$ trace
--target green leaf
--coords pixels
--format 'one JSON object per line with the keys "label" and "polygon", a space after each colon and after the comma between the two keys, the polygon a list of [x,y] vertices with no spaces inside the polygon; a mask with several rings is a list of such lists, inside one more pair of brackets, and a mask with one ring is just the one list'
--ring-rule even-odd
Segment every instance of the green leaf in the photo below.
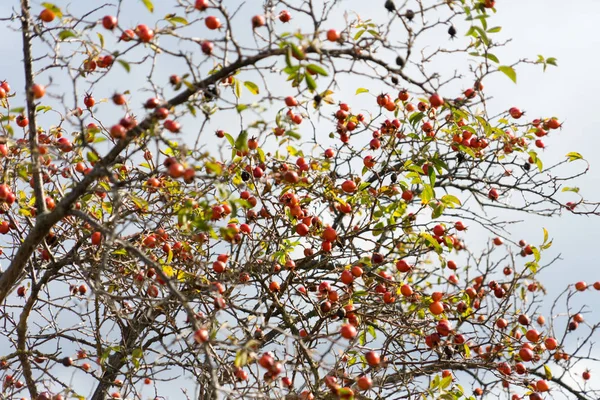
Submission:
{"label": "green leaf", "polygon": [[244,151],[248,149],[248,133],[246,130],[242,130],[237,138],[233,147],[237,150]]}
{"label": "green leaf", "polygon": [[191,114],[192,114],[195,118],[197,114],[196,112],[196,108],[190,103],[188,103],[186,107],[187,107]]}
{"label": "green leaf", "polygon": [[63,14],[60,8],[53,4],[48,2],[42,2],[41,5],[45,8],[53,12],[57,17],[61,19],[63,18]]}
{"label": "green leaf", "polygon": [[548,232],[546,228],[543,228],[543,233],[544,237],[543,241],[544,245],[548,240]]}
{"label": "green leaf", "polygon": [[129,63],[126,62],[126,61],[119,59],[117,59],[117,62],[121,65],[122,65],[125,70],[129,73],[131,69]]}
{"label": "green leaf", "polygon": [[152,13],[154,12],[154,6],[151,0],[141,0],[145,7]]}
{"label": "green leaf", "polygon": [[222,169],[221,165],[213,162],[207,162],[205,165],[206,169],[207,168],[217,175],[219,175],[222,173]]}
{"label": "green leaf", "polygon": [[292,60],[291,57],[292,51],[291,47],[288,47],[286,52],[285,55],[285,59],[287,68],[293,68]]}
{"label": "green leaf", "polygon": [[480,20],[481,23],[484,30],[487,30],[487,22],[485,18],[485,15],[486,14],[475,17],[475,18]]}
{"label": "green leaf", "polygon": [[[283,69],[283,72],[289,75],[296,73],[300,68],[300,66],[296,65],[294,66],[288,66]],[[288,79],[289,81],[289,78]]]}
{"label": "green leaf", "polygon": [[100,41],[100,44],[101,48],[104,48],[105,43],[104,38],[102,34],[98,32],[97,34]]}
{"label": "green leaf", "polygon": [[416,126],[425,116],[425,114],[421,112],[417,112],[412,114],[409,116],[409,121],[411,125]]}
{"label": "green leaf", "polygon": [[142,210],[146,210],[148,208],[148,204],[149,204],[146,200],[140,197],[135,196],[131,196],[131,199],[136,206],[140,209]]}
{"label": "green leaf", "polygon": [[234,361],[234,365],[239,368],[240,368],[246,365],[248,360],[248,354],[246,350],[244,349],[240,349],[237,353]]}
{"label": "green leaf", "polygon": [[572,192],[579,193],[580,189],[577,187],[563,187],[562,192]]}
{"label": "green leaf", "polygon": [[[428,175],[430,182],[430,184],[433,192],[435,186],[436,178],[436,173],[435,168],[432,167],[434,166],[430,166],[428,169]],[[432,197],[435,198],[435,195]]]}
{"label": "green leaf", "polygon": [[499,63],[499,60],[494,54],[488,53],[484,55],[484,57],[496,63]]}
{"label": "green leaf", "polygon": [[307,84],[308,89],[312,92],[317,89],[317,85],[314,79],[309,73],[305,74],[305,77]]}
{"label": "green leaf", "polygon": [[359,335],[359,342],[361,346],[364,346],[366,343],[366,331],[363,330]]}
{"label": "green leaf", "polygon": [[266,158],[263,150],[259,147],[258,149],[257,147],[257,153],[259,157],[259,161],[263,163],[267,162],[266,161]]}
{"label": "green leaf", "polygon": [[226,133],[224,133],[225,138],[226,138],[232,147],[235,147],[235,142],[233,138],[230,134]]}
{"label": "green leaf", "polygon": [[73,31],[69,30],[64,30],[60,32],[58,36],[60,40],[65,40],[71,37],[76,37],[76,35]]}
{"label": "green leaf", "polygon": [[460,199],[453,195],[447,194],[441,198],[441,202],[448,206],[454,208],[456,204],[458,206],[462,205]]}
{"label": "green leaf", "polygon": [[36,107],[36,113],[43,112],[45,113],[53,109],[49,106],[43,106],[41,105]]}
{"label": "green leaf", "polygon": [[541,258],[541,255],[539,249],[536,247],[531,246],[534,256],[535,262],[539,262]]}
{"label": "green leaf", "polygon": [[379,37],[379,33],[376,31],[371,29],[366,32],[369,32],[372,36],[376,37]]}
{"label": "green leaf", "polygon": [[359,88],[357,89],[355,94],[357,95],[363,93],[368,93],[369,91],[369,89],[363,88]]}
{"label": "green leaf", "polygon": [[358,188],[358,191],[362,191],[369,187],[372,184],[369,182],[364,182],[360,183],[360,184]]}
{"label": "green leaf", "polygon": [[257,95],[259,94],[259,87],[254,83],[250,81],[246,81],[245,80],[244,85],[252,94]]}
{"label": "green leaf", "polygon": [[98,155],[96,153],[89,151],[91,152],[87,152],[86,157],[86,158],[90,163],[94,163],[100,159]]}
{"label": "green leaf", "polygon": [[298,47],[294,44],[292,43],[291,45],[292,51],[295,57],[300,60],[304,60],[305,58],[305,53]]}
{"label": "green leaf", "polygon": [[487,30],[488,33],[495,33],[500,32],[502,28],[499,26],[495,27],[494,27]]}
{"label": "green leaf", "polygon": [[178,23],[184,25],[188,25],[188,21],[185,18],[174,15],[169,15],[165,17],[167,20],[175,25]]}
{"label": "green leaf", "polygon": [[543,250],[549,249],[552,246],[553,242],[552,240],[550,241],[549,242],[542,245],[541,248]]}
{"label": "green leaf", "polygon": [[475,32],[479,33],[472,36],[478,37],[483,41],[486,46],[489,46],[489,40],[484,30],[477,26],[473,26],[474,33]]}
{"label": "green leaf", "polygon": [[435,375],[435,377],[430,384],[429,389],[432,390],[436,389],[439,386],[440,382],[440,377],[439,375]]}
{"label": "green leaf", "polygon": [[527,264],[526,262],[526,266],[533,274],[537,273],[538,268],[538,264],[535,262],[528,262]]}
{"label": "green leaf", "polygon": [[439,254],[440,254],[444,251],[443,250],[441,246],[438,242],[431,234],[422,231],[421,235],[430,246],[434,247],[435,251]]}
{"label": "green leaf", "polygon": [[551,57],[546,59],[546,63],[554,66],[557,66],[557,59],[553,57]]}
{"label": "green leaf", "polygon": [[360,30],[355,34],[354,39],[355,41],[359,39],[359,38],[367,31],[363,29],[361,30]]}
{"label": "green leaf", "polygon": [[571,162],[576,160],[583,159],[583,156],[579,153],[575,152],[571,152],[566,155],[566,156],[569,160]]}
{"label": "green leaf", "polygon": [[324,76],[328,76],[328,72],[325,69],[318,65],[314,64],[310,64],[306,67],[308,71]]}
{"label": "green leaf", "polygon": [[234,83],[234,93],[237,99],[238,97],[238,100],[241,96],[241,84],[239,80],[235,78]]}
{"label": "green leaf", "polygon": [[465,353],[465,358],[469,359],[470,357],[471,359],[471,351],[469,345],[465,343],[463,346]]}
{"label": "green leaf", "polygon": [[298,140],[301,139],[301,135],[299,133],[290,130],[285,132],[286,135]]}
{"label": "green leaf", "polygon": [[426,204],[434,198],[435,198],[435,194],[433,188],[429,185],[424,185],[423,191],[420,195],[421,199],[424,204]]}
{"label": "green leaf", "polygon": [[546,364],[544,364],[544,369],[546,377],[546,379],[551,380],[553,377],[552,373],[548,365]]}
{"label": "green leaf", "polygon": [[375,327],[373,325],[369,325],[367,329],[369,334],[375,339],[377,338],[376,331],[375,332]]}
{"label": "green leaf", "polygon": [[124,249],[118,249],[112,252],[113,255],[123,255],[123,256],[127,255],[127,251]]}
{"label": "green leaf", "polygon": [[442,379],[439,385],[439,386],[441,389],[445,389],[449,386],[450,386],[453,380],[453,376],[451,375],[448,376]]}
{"label": "green leaf", "polygon": [[498,70],[502,72],[507,76],[515,83],[517,82],[517,77],[516,72],[513,67],[507,66],[500,66],[499,65]]}
{"label": "green leaf", "polygon": [[133,358],[137,358],[138,359],[143,357],[143,350],[141,348],[137,348],[133,350],[132,355]]}
{"label": "green leaf", "polygon": [[443,213],[446,207],[441,203],[437,204],[436,204],[433,209],[431,218],[434,219],[439,218]]}

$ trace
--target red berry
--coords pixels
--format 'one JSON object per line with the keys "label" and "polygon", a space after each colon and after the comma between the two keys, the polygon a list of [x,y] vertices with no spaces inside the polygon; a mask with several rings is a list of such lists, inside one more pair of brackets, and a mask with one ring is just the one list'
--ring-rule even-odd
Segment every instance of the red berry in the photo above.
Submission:
{"label": "red berry", "polygon": [[144,24],[141,24],[137,26],[135,30],[135,34],[139,37],[140,41],[144,42],[145,43],[150,42],[154,36],[154,31]]}
{"label": "red berry", "polygon": [[262,15],[257,15],[251,18],[253,19],[251,20],[253,29],[255,29],[264,26],[266,23],[265,17]]}
{"label": "red berry", "polygon": [[46,23],[52,22],[55,18],[56,17],[55,13],[48,9],[43,9],[39,16],[39,19]]}
{"label": "red berry", "polygon": [[201,42],[201,49],[203,53],[207,55],[211,55],[213,51],[214,46],[212,42],[206,40]]}
{"label": "red berry", "polygon": [[208,29],[213,30],[219,29],[222,25],[220,21],[217,17],[213,16],[208,16],[205,20],[205,24]]}
{"label": "red berry", "polygon": [[205,11],[209,6],[209,0],[196,0],[195,5],[195,9],[199,10],[200,11]]}
{"label": "red berry", "polygon": [[444,104],[444,100],[443,99],[440,95],[436,93],[431,96],[429,100],[432,107],[437,108],[443,105]]}
{"label": "red berry", "polygon": [[20,115],[16,117],[16,123],[19,127],[23,128],[27,126],[29,122],[27,118],[23,115]]}
{"label": "red berry", "polygon": [[509,109],[509,113],[513,119],[518,119],[524,114],[518,108],[514,107],[513,107]]}
{"label": "red berry", "polygon": [[102,238],[102,233],[100,232],[94,232],[91,236],[91,240],[92,244],[97,246],[100,245]]}
{"label": "red berry", "polygon": [[341,326],[340,332],[341,336],[346,339],[350,340],[356,337],[357,335],[357,331],[355,327],[353,325],[349,324],[345,324]]}
{"label": "red berry", "polygon": [[327,40],[331,42],[335,42],[339,40],[340,40],[341,35],[338,31],[334,29],[330,29],[329,31],[328,29],[326,36],[327,36]]}
{"label": "red berry", "polygon": [[364,391],[369,390],[372,386],[373,384],[371,378],[368,377],[364,375],[358,378],[356,382],[359,389]]}
{"label": "red berry", "polygon": [[115,139],[121,139],[125,137],[126,133],[126,129],[122,125],[118,124],[111,126],[110,133],[111,137]]}
{"label": "red berry", "polygon": [[290,12],[286,10],[284,10],[280,12],[279,16],[279,20],[284,23],[286,23],[290,21],[292,17],[291,16]]}
{"label": "red berry", "polygon": [[434,226],[433,231],[434,235],[442,237],[445,233],[445,228],[441,225],[437,224],[439,225]]}
{"label": "red berry", "polygon": [[112,96],[112,100],[114,104],[119,105],[125,105],[126,103],[126,99],[124,95],[122,94],[116,93]]}
{"label": "red berry", "polygon": [[298,101],[292,96],[288,96],[284,99],[286,106],[290,107],[294,107],[298,105]]}
{"label": "red berry", "polygon": [[37,84],[33,84],[31,88],[32,93],[35,99],[39,99],[43,97],[45,94],[45,87],[41,85]]}
{"label": "red berry", "polygon": [[86,94],[83,101],[85,105],[88,109],[93,107],[95,104],[95,100],[90,94]]}
{"label": "red berry", "polygon": [[365,355],[366,360],[369,365],[373,367],[375,367],[379,365],[381,360],[379,354],[373,351],[368,351]]}
{"label": "red berry", "polygon": [[111,16],[107,15],[108,16],[103,17],[102,22],[103,27],[108,30],[113,30],[117,25],[117,19],[115,16]]}
{"label": "red berry", "polygon": [[342,190],[347,193],[352,193],[356,191],[357,187],[356,183],[354,181],[350,180],[346,180],[342,185]]}

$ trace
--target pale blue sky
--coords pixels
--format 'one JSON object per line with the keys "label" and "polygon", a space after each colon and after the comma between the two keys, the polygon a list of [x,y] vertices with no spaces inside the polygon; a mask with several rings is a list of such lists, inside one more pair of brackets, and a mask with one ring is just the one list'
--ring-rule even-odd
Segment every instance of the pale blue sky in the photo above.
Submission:
{"label": "pale blue sky", "polygon": [[[597,154],[600,144],[598,129],[600,120],[595,99],[600,91],[600,81],[597,77],[600,36],[595,32],[600,14],[600,1],[584,0],[570,3],[559,0],[498,0],[498,14],[494,17],[495,25],[501,25],[503,30],[499,37],[513,40],[506,49],[496,54],[507,62],[521,58],[535,59],[538,54],[558,58],[558,68],[551,67],[543,74],[540,66],[521,66],[518,70],[518,84],[514,85],[504,76],[497,75],[486,81],[486,92],[493,96],[492,107],[507,108],[513,105],[525,110],[530,118],[556,116],[565,122],[561,132],[554,132],[546,141],[547,148],[543,153],[543,160],[561,160],[568,151],[579,151],[591,164],[590,173],[577,182],[583,196],[589,200],[600,199],[600,158]],[[512,229],[515,235],[534,243],[541,242],[541,226],[546,227],[555,242],[550,254],[562,253],[563,260],[541,276],[551,296],[563,290],[566,284],[584,280],[590,283],[600,279],[597,263],[596,232],[599,221],[595,218],[577,217],[566,212],[561,218],[548,219],[520,216],[526,218],[526,222]],[[0,23],[0,55],[0,79],[8,79],[13,87],[18,89],[23,86],[23,73],[21,67],[20,35],[7,30],[4,23]],[[378,6],[365,7],[365,0],[346,0],[343,9],[361,11],[361,17],[382,21],[388,16],[380,1],[372,0],[368,3]],[[120,22],[133,25],[145,21],[147,13],[138,0],[124,0],[125,13]],[[356,82],[343,81],[340,95],[351,100],[353,106],[358,107],[368,100],[354,97]],[[258,7],[263,1],[249,0],[242,6],[240,20],[248,21],[252,15],[259,13]],[[3,0],[0,4],[0,17],[7,16],[12,8],[18,8],[18,0]],[[142,82],[141,75],[129,76],[119,73],[113,82],[115,85],[130,84],[135,80]],[[588,292],[579,296],[579,301],[592,304],[598,301],[600,293]],[[169,12],[165,5],[170,2],[156,0],[156,14],[161,16]],[[73,1],[74,7],[88,9],[90,2]],[[173,65],[159,65],[159,71],[166,76]],[[112,95],[112,88],[98,88],[108,91],[101,96]],[[54,2],[62,7],[69,2],[58,0]],[[451,66],[445,65],[438,68],[452,70]],[[597,320],[600,314],[596,312],[595,318],[587,318]],[[338,22],[342,21],[342,15],[338,15]]]}

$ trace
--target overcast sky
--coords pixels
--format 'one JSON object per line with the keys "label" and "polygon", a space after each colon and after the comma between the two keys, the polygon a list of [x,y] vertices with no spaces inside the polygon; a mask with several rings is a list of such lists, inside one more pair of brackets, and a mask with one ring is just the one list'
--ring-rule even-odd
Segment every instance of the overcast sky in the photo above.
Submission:
{"label": "overcast sky", "polygon": [[[596,73],[598,66],[597,54],[600,47],[600,35],[595,31],[600,10],[600,1],[579,0],[576,5],[558,0],[498,0],[497,5],[498,14],[493,17],[493,25],[501,25],[503,29],[497,39],[514,39],[499,55],[503,62],[524,58],[535,59],[538,54],[558,59],[559,68],[550,67],[544,74],[539,66],[523,66],[518,69],[518,85],[513,84],[505,76],[497,75],[486,81],[486,93],[493,96],[493,104],[499,110],[515,105],[526,111],[529,118],[556,116],[565,122],[561,132],[554,132],[545,141],[547,146],[542,155],[546,165],[562,159],[567,151],[579,151],[591,164],[590,173],[577,182],[583,196],[589,199],[600,199],[600,159],[597,155],[600,143],[598,131],[599,115],[595,110],[597,93],[600,89],[600,82]],[[576,217],[566,213],[559,219],[529,219],[531,223],[519,225],[517,233],[534,243],[541,238],[541,224],[547,228],[554,239],[554,251],[562,252],[564,260],[553,269],[546,282],[552,291],[561,290],[566,281],[554,279],[555,272],[569,270],[568,281],[582,280],[592,282],[600,279],[597,272],[594,229],[598,223],[595,218]],[[23,84],[20,49],[20,35],[7,29],[5,24],[0,24],[0,51],[11,56],[0,57],[0,78],[9,80],[16,89]],[[382,1],[370,1],[367,8],[364,0],[346,0],[343,10],[359,10],[363,19],[372,18],[377,21],[384,21],[388,16]],[[139,0],[125,0],[121,22],[133,26],[148,19],[147,13]],[[259,7],[262,2],[258,0],[249,0],[241,7],[239,20],[243,21],[260,12]],[[18,6],[18,0],[5,0],[0,3],[0,15],[5,16]],[[54,1],[57,5],[75,10],[89,8],[89,3]],[[169,2],[155,1],[157,15],[162,16],[169,12]],[[351,98],[357,85],[345,81],[340,92]],[[133,79],[140,79],[140,74],[129,76],[121,74],[129,85]],[[158,66],[167,75],[171,66],[167,63]],[[340,13],[331,23],[341,22],[343,17]],[[39,10],[39,6],[34,6],[34,16]],[[112,93],[99,93],[107,97]],[[364,99],[354,99],[358,104]]]}
{"label": "overcast sky", "polygon": [[[550,67],[544,74],[539,66],[523,66],[518,69],[518,85],[513,84],[506,77],[497,75],[486,82],[486,92],[494,97],[493,104],[499,107],[517,106],[526,111],[529,118],[556,116],[565,123],[563,129],[545,140],[547,148],[543,153],[544,160],[559,161],[570,151],[580,152],[591,164],[590,173],[576,183],[584,197],[590,200],[600,199],[600,158],[597,154],[600,149],[600,115],[597,111],[596,98],[600,89],[600,80],[597,75],[600,45],[600,35],[595,31],[600,15],[600,0],[579,0],[575,3],[556,0],[497,0],[498,13],[494,18],[494,24],[503,26],[502,39],[514,38],[512,42],[499,56],[507,62],[521,58],[535,59],[537,54],[558,58],[558,68]],[[562,253],[563,259],[542,277],[551,295],[562,291],[567,283],[584,280],[590,283],[600,279],[596,246],[598,218],[576,217],[566,212],[561,218],[547,219],[526,217],[528,223],[519,225],[512,233],[533,243],[541,242],[542,235],[541,226],[546,227],[554,240],[553,253]],[[4,23],[0,23],[0,79],[8,79],[14,88],[22,91],[23,73],[21,62],[20,35],[7,29]],[[361,10],[361,16],[383,22],[388,15],[383,6],[383,0],[368,0],[370,7],[365,7],[365,0],[348,0],[343,8]],[[134,26],[144,12],[139,0],[124,0],[127,12],[124,18]],[[248,0],[241,11],[243,20],[258,12],[259,0]],[[19,0],[1,0],[0,5],[0,18],[9,15],[11,9],[18,7]],[[599,293],[585,293],[580,300],[590,303],[598,301]],[[164,0],[155,0],[158,15],[167,13]],[[342,93],[353,94],[357,87],[350,82],[342,88]],[[89,7],[92,2],[77,0],[74,7]],[[55,3],[63,7],[68,2],[56,0]],[[163,71],[169,71],[169,65],[160,65]],[[40,10],[39,2],[35,2],[34,10]]]}

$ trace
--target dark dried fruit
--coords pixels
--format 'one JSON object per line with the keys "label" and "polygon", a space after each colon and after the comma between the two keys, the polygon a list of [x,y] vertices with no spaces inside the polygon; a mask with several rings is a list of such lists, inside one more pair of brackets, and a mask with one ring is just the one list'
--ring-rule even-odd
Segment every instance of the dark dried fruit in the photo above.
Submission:
{"label": "dark dried fruit", "polygon": [[316,95],[315,95],[313,99],[315,102],[315,107],[319,107],[321,103],[322,99],[322,96],[318,94]]}
{"label": "dark dried fruit", "polygon": [[457,31],[456,29],[452,24],[448,30],[448,34],[449,34],[451,39],[455,38],[457,33]]}
{"label": "dark dried fruit", "polygon": [[384,7],[390,12],[394,12],[396,9],[396,7],[393,1],[391,0],[386,0]]}

